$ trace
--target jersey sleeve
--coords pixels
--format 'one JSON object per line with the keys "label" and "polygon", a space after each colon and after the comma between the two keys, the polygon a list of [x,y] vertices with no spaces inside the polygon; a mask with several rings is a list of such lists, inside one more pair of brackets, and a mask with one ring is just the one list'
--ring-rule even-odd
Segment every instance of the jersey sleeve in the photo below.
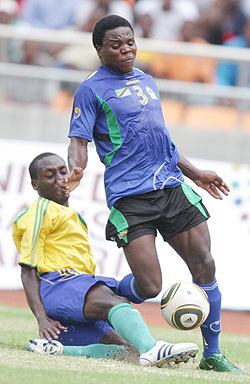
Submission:
{"label": "jersey sleeve", "polygon": [[12,226],[12,234],[13,240],[17,249],[17,250],[20,255],[21,247],[21,242],[22,236],[19,230],[16,222],[14,222]]}
{"label": "jersey sleeve", "polygon": [[31,216],[32,215],[27,214],[16,220],[13,224],[13,231],[12,233],[14,242],[19,253],[19,264],[24,264],[29,266],[35,269],[44,256],[44,248],[45,240],[47,233],[50,229],[50,220],[48,220],[48,216],[46,213],[48,207],[46,200],[43,205],[43,201],[38,201],[37,208],[35,214]]}
{"label": "jersey sleeve", "polygon": [[92,142],[93,136],[93,132],[98,112],[98,101],[92,90],[87,86],[83,82],[77,90],[74,99],[72,114],[71,118],[70,129],[68,137],[79,137],[87,140]]}

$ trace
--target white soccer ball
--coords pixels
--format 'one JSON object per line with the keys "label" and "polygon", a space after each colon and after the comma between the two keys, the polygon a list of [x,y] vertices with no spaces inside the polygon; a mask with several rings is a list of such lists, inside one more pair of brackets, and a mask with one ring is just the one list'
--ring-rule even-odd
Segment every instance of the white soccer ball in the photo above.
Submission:
{"label": "white soccer ball", "polygon": [[163,293],[161,301],[161,309],[163,317],[168,324],[175,329],[184,330],[191,330],[202,325],[208,316],[210,310],[210,306],[207,295],[203,289],[194,283],[188,282],[179,282],[171,286]]}

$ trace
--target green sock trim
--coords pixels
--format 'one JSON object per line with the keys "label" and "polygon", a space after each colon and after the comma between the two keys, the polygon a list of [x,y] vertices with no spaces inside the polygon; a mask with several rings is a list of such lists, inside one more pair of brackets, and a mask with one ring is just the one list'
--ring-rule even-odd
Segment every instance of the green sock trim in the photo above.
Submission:
{"label": "green sock trim", "polygon": [[126,340],[132,343],[139,352],[141,354],[147,352],[155,345],[156,341],[152,336],[139,311],[131,305],[126,303],[122,303],[115,306],[109,311],[108,319],[113,328],[118,332],[118,334]]}
{"label": "green sock trim", "polygon": [[90,344],[92,345],[82,346],[63,346],[63,354],[65,355],[76,356],[84,356],[90,358],[96,358],[109,359],[115,357],[121,357],[129,355],[127,349],[123,346],[116,345],[110,344],[111,345],[101,344]]}

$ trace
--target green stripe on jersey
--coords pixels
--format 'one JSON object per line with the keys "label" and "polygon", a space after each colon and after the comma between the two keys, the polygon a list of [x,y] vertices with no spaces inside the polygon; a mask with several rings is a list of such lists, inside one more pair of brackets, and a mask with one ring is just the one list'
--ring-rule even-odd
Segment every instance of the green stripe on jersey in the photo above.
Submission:
{"label": "green stripe on jersey", "polygon": [[119,125],[115,116],[107,102],[97,95],[97,97],[100,101],[102,106],[102,108],[105,114],[109,131],[111,142],[114,148],[114,150],[106,154],[105,159],[107,166],[109,166],[117,150],[121,147],[122,141]]}
{"label": "green stripe on jersey", "polygon": [[203,215],[204,216],[207,218],[208,218],[207,214],[202,206],[200,202],[201,202],[202,198],[194,192],[190,186],[184,182],[181,184],[182,188],[182,189],[189,202],[198,208]]}
{"label": "green stripe on jersey", "polygon": [[77,214],[81,222],[86,228],[87,229],[88,229],[87,225],[85,221],[79,213],[77,211]]}
{"label": "green stripe on jersey", "polygon": [[17,223],[20,218],[30,209],[28,207],[26,210],[19,214],[14,222],[15,223]]}
{"label": "green stripe on jersey", "polygon": [[[42,198],[39,198],[37,205],[36,215],[35,219],[35,223],[33,231],[32,243],[31,256],[31,264],[33,264],[34,257],[35,253],[36,245],[37,245],[38,237],[43,219],[45,215],[50,201],[46,199]],[[46,203],[44,210],[43,208],[45,203]]]}

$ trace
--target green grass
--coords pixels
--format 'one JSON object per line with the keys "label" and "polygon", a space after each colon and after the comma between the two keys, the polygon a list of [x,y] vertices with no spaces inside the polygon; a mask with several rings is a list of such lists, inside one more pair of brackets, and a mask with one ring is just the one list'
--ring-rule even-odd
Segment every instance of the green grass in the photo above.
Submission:
{"label": "green grass", "polygon": [[[82,357],[60,356],[45,356],[31,353],[26,350],[29,339],[38,337],[36,320],[28,309],[13,308],[0,306],[0,384],[28,384],[32,383],[39,384],[75,384],[79,383],[130,384],[148,384],[155,383],[187,384],[246,383],[250,383],[250,336],[223,333],[221,337],[221,349],[231,361],[247,372],[247,376],[223,373],[208,372],[199,370],[197,368],[201,355],[200,351],[195,363],[181,364],[173,368],[160,369],[140,366],[118,361],[89,359]],[[199,330],[184,332],[177,331],[167,328],[150,327],[153,335],[158,339],[164,339],[172,342],[193,341],[201,347],[201,339]]]}

